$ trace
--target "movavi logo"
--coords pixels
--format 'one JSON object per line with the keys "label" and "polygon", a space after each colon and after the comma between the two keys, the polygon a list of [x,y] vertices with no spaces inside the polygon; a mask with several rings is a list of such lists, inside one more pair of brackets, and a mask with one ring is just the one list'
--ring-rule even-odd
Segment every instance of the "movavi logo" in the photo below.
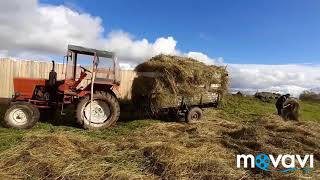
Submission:
{"label": "movavi logo", "polygon": [[[314,158],[312,154],[304,155],[304,158],[299,155],[281,155],[281,154],[276,157],[272,155],[262,154],[258,154],[255,158],[252,154],[247,155],[241,154],[243,155],[237,155],[237,168],[241,168],[241,162],[243,162],[243,167],[248,169],[248,165],[250,161],[250,167],[253,168],[257,167],[258,168],[265,171],[272,171],[287,172],[291,171],[300,170],[304,171],[306,173],[310,172],[311,170],[314,166]],[[283,167],[284,168],[279,170],[278,166],[280,165],[280,162]]]}

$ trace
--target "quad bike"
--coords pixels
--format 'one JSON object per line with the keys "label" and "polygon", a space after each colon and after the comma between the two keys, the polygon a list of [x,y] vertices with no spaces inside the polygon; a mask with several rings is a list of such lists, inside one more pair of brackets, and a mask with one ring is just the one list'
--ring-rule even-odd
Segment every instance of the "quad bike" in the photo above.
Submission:
{"label": "quad bike", "polygon": [[[78,122],[86,129],[100,129],[109,127],[115,123],[119,118],[120,114],[120,106],[116,94],[118,94],[118,88],[120,84],[118,68],[115,54],[111,52],[87,48],[73,45],[69,45],[66,57],[67,62],[64,66],[65,72],[65,80],[57,80],[57,74],[55,71],[55,65],[52,61],[53,66],[48,79],[14,78],[14,94],[10,105],[5,114],[4,122],[5,126],[22,129],[30,128],[34,126],[40,117],[40,113],[39,109],[46,109],[55,110],[60,109],[62,114],[66,106],[73,104],[76,106],[76,117]],[[90,58],[93,60],[84,61]]]}

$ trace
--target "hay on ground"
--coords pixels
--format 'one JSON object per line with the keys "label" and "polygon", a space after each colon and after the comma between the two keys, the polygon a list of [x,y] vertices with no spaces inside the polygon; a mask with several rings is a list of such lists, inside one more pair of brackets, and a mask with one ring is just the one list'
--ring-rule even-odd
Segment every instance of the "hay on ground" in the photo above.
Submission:
{"label": "hay on ground", "polygon": [[[270,116],[257,119],[258,120],[252,122],[243,124],[244,125],[239,124],[235,129],[229,129],[223,130],[223,137],[221,141],[225,146],[236,154],[252,154],[255,156],[261,153],[277,155],[282,154],[301,154],[299,155],[313,154],[315,158],[315,165],[320,159],[319,143],[320,144],[318,131],[320,127],[318,123],[306,122],[283,121],[282,118],[271,114]],[[301,170],[285,174],[283,173],[274,171],[266,173],[255,168],[247,168],[248,173],[252,179],[260,178],[273,179],[296,179],[311,178],[317,176],[317,172],[306,174]],[[285,169],[280,163],[278,169]],[[269,170],[275,170],[271,165]],[[313,169],[316,170],[318,166]]]}
{"label": "hay on ground", "polygon": [[[278,115],[270,115],[259,118],[254,121],[229,121],[218,118],[213,112],[211,116],[207,116],[203,122],[188,125],[177,123],[167,123],[155,122],[151,125],[127,135],[121,135],[104,139],[83,136],[78,133],[65,131],[42,134],[32,132],[25,136],[22,143],[1,153],[0,160],[0,179],[280,179],[318,179],[320,155],[320,137],[319,133],[320,127],[319,123],[313,122],[306,122],[284,121]],[[251,154],[256,155],[260,153],[272,154],[276,156],[280,154],[298,154],[303,155],[314,154],[314,171],[308,174],[298,171],[291,173],[265,172],[256,168],[236,168],[236,154]],[[106,131],[102,131],[101,135]]]}

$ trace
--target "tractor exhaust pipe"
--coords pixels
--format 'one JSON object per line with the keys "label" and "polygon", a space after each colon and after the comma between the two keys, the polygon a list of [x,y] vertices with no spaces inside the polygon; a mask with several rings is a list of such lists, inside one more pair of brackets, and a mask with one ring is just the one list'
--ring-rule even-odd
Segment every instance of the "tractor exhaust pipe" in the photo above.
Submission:
{"label": "tractor exhaust pipe", "polygon": [[56,62],[52,61],[52,69],[50,73],[49,74],[49,85],[51,86],[55,86],[57,79],[57,73],[55,71],[55,63]]}
{"label": "tractor exhaust pipe", "polygon": [[50,71],[54,72],[55,70],[55,61],[52,61],[52,70]]}

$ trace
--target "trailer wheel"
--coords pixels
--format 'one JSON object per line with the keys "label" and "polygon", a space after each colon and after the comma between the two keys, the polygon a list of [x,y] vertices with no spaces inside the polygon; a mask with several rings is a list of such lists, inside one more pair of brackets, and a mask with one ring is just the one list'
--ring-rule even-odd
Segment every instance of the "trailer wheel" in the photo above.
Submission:
{"label": "trailer wheel", "polygon": [[201,119],[203,114],[202,110],[198,107],[194,107],[190,109],[187,113],[185,117],[185,121],[188,123],[192,123],[199,122]]}
{"label": "trailer wheel", "polygon": [[86,129],[101,129],[106,128],[111,126],[119,119],[120,113],[120,108],[119,103],[115,96],[105,92],[96,92],[93,96],[93,100],[91,104],[90,97],[91,96],[88,96],[81,100],[77,107],[77,119],[78,123],[84,127]]}
{"label": "trailer wheel", "polygon": [[39,119],[40,117],[40,113],[38,109],[31,104],[26,102],[16,102],[18,103],[13,103],[7,110],[5,114],[4,121],[4,126],[13,128],[22,129],[27,129],[33,127]]}

